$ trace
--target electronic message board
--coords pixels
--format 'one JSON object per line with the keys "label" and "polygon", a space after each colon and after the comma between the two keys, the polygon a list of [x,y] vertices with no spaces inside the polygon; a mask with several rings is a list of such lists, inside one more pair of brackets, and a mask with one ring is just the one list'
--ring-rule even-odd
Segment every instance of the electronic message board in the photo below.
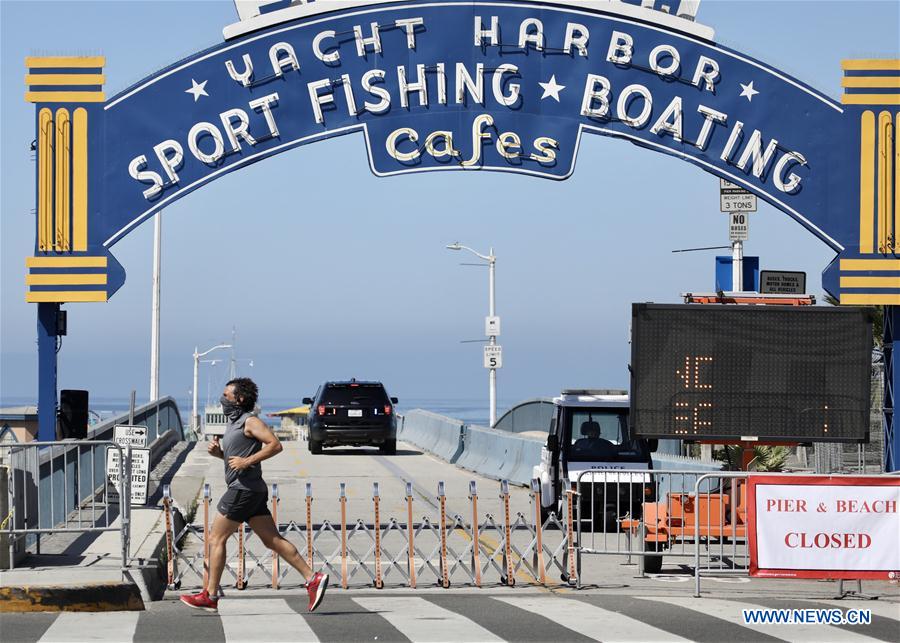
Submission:
{"label": "electronic message board", "polygon": [[840,308],[777,306],[632,304],[632,376],[631,415],[635,434],[647,438],[679,438],[685,440],[726,440],[868,442],[872,332],[871,313],[861,308]]}

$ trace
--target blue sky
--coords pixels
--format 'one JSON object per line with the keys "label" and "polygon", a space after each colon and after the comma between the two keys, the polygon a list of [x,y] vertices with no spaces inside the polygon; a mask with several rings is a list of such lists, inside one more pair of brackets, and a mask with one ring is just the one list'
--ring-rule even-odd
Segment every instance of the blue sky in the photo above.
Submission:
{"label": "blue sky", "polygon": [[[239,356],[255,360],[241,370],[258,380],[265,397],[284,399],[310,394],[322,379],[354,377],[380,379],[400,398],[486,398],[487,380],[478,344],[460,344],[460,340],[481,338],[487,306],[487,270],[458,265],[468,257],[443,249],[455,240],[485,253],[492,245],[497,256],[497,309],[503,320],[504,367],[498,375],[500,400],[508,403],[574,386],[626,387],[631,301],[679,302],[679,292],[712,290],[715,252],[671,254],[673,249],[727,244],[727,220],[718,210],[718,180],[687,163],[604,137],[584,138],[573,178],[563,182],[495,173],[436,173],[378,179],[369,172],[362,135],[350,135],[300,148],[230,175],[167,208],[163,216],[161,392],[185,398],[191,385],[193,347],[204,349],[229,338],[232,326],[238,327]],[[170,63],[221,40],[221,28],[237,20],[232,2],[16,2],[0,1],[2,88],[0,140],[0,393],[4,399],[37,397],[35,306],[24,302],[24,258],[33,249],[34,166],[27,148],[33,137],[33,107],[23,100],[26,55],[106,55],[107,96]],[[717,41],[787,72],[832,97],[839,97],[842,58],[900,57],[900,4],[894,2],[731,2],[703,0],[697,20],[716,29]],[[59,388],[87,388],[93,397],[125,397],[135,388],[141,401],[149,392],[150,304],[153,228],[148,222],[115,246],[115,254],[127,272],[126,285],[106,304],[69,304],[68,334],[60,353]],[[821,293],[821,273],[834,253],[785,215],[763,203],[751,219],[746,254],[759,256],[762,269],[806,270],[810,292]],[[222,369],[205,366],[199,389],[221,381]]]}

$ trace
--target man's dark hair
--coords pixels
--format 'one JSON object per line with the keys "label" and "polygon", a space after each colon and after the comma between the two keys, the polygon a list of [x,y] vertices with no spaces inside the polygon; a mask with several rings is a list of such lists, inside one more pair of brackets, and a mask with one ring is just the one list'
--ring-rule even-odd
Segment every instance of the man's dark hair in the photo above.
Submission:
{"label": "man's dark hair", "polygon": [[258,399],[258,386],[249,378],[236,378],[227,382],[226,386],[233,385],[235,396],[244,411],[248,412],[253,410]]}

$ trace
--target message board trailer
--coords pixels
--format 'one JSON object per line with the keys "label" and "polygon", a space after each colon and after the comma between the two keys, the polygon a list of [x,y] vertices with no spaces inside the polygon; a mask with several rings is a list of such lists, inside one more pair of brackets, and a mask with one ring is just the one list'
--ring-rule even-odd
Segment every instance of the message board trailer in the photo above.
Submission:
{"label": "message board trailer", "polygon": [[751,576],[784,578],[889,580],[900,578],[900,477],[828,476],[769,476],[761,475],[748,478],[748,538]]}
{"label": "message board trailer", "polygon": [[872,317],[865,309],[848,307],[632,304],[632,372],[631,419],[636,437],[700,441],[867,442],[869,437]]}

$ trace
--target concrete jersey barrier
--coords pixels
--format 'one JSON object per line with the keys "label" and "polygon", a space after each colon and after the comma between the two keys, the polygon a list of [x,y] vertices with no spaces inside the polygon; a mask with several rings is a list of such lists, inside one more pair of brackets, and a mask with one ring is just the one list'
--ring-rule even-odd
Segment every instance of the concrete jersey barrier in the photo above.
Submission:
{"label": "concrete jersey barrier", "polygon": [[451,463],[455,463],[461,454],[463,441],[462,437],[465,425],[461,421],[416,408],[403,416],[398,437],[402,440],[421,448]]}
{"label": "concrete jersey barrier", "polygon": [[[513,483],[526,486],[530,483],[533,467],[540,463],[541,454],[546,438],[542,436],[520,434],[474,425],[468,425],[459,420],[416,408],[401,418],[399,438],[460,467],[493,479],[506,479]],[[653,469],[661,470],[694,471],[715,471],[721,469],[721,463],[707,463],[696,459],[664,453],[653,453]],[[661,481],[660,493],[692,491],[696,476],[690,479],[678,480],[679,485],[690,486],[690,489],[670,488],[668,480]]]}
{"label": "concrete jersey barrier", "polygon": [[505,479],[520,485],[529,485],[532,469],[539,461],[544,439],[516,434],[474,425],[467,425],[458,420],[416,408],[403,416],[399,433],[399,438],[460,467],[494,479]]}

